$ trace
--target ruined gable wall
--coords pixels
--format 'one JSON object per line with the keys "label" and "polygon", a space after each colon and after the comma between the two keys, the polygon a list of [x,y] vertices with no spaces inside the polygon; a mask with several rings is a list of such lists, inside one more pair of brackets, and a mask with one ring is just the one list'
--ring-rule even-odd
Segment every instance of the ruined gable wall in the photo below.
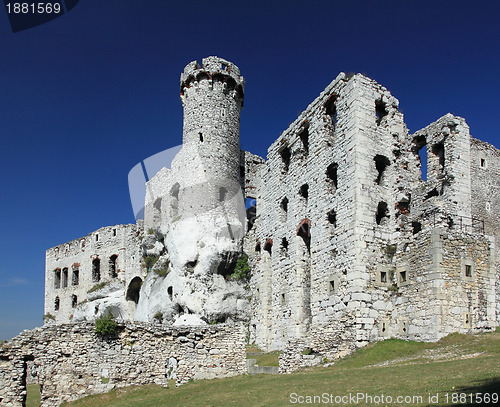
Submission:
{"label": "ruined gable wall", "polygon": [[[471,163],[470,161],[472,192],[471,190],[472,202],[472,216],[476,218],[480,221],[484,221],[485,234],[495,236],[495,247],[498,248],[500,244],[500,151],[491,145],[471,137],[470,141],[471,155]],[[500,325],[500,257],[497,253],[495,265],[496,275],[495,279],[496,291],[496,313],[497,325]]]}
{"label": "ruined gable wall", "polygon": [[0,401],[1,405],[22,406],[25,398],[26,360],[33,359],[38,373],[38,381],[42,386],[42,407],[57,406],[64,401],[71,401],[92,394],[107,392],[114,388],[132,385],[155,384],[167,387],[167,379],[175,379],[178,386],[190,380],[207,379],[231,376],[245,373],[245,358],[244,331],[241,326],[218,326],[202,328],[174,328],[151,324],[128,323],[119,328],[119,332],[115,337],[104,339],[95,334],[93,324],[77,324],[52,326],[24,332],[0,347]]}
{"label": "ruined gable wall", "polygon": [[[74,310],[73,297],[75,294],[77,303],[81,303],[87,299],[88,291],[98,283],[110,282],[114,281],[123,285],[123,296],[125,296],[126,287],[130,280],[141,273],[140,236],[143,230],[134,225],[117,225],[102,228],[82,238],[53,247],[46,252],[45,290],[45,298],[44,313],[54,315],[57,323],[69,323]],[[93,281],[93,260],[100,259],[100,281]],[[117,277],[111,277],[110,257],[117,254],[115,270]],[[63,271],[67,267],[68,274],[67,287],[63,286]],[[73,270],[78,270],[79,277],[77,286],[73,284]],[[55,269],[61,273],[61,281],[57,289]],[[59,297],[59,310],[55,310],[55,297]]]}

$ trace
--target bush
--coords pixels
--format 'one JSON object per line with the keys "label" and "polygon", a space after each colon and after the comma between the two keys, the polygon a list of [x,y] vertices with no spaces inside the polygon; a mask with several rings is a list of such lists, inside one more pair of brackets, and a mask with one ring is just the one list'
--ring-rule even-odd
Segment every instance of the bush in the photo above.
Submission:
{"label": "bush", "polygon": [[160,311],[158,311],[154,316],[153,318],[158,322],[161,323],[163,320],[163,313]]}
{"label": "bush", "polygon": [[117,328],[117,324],[112,314],[108,313],[106,316],[102,316],[96,319],[95,324],[95,331],[98,335],[103,336],[115,335]]}
{"label": "bush", "polygon": [[48,322],[50,320],[54,320],[55,322],[55,316],[49,313],[48,313],[43,316],[43,318],[44,322]]}
{"label": "bush", "polygon": [[237,260],[236,265],[234,271],[229,277],[230,280],[247,280],[251,278],[251,269],[248,263],[248,257],[246,254],[242,254],[242,256]]}
{"label": "bush", "polygon": [[147,269],[147,271],[150,271],[154,265],[158,260],[158,257],[154,256],[147,256],[143,258],[143,261]]}
{"label": "bush", "polygon": [[154,271],[158,276],[162,277],[166,277],[170,271],[168,263],[161,268],[154,269]]}
{"label": "bush", "polygon": [[149,228],[147,232],[147,234],[152,235],[154,234],[154,229],[153,228]]}
{"label": "bush", "polygon": [[107,282],[102,282],[95,285],[90,289],[86,292],[88,293],[91,293],[95,291],[99,290],[103,288],[110,283],[109,281]]}

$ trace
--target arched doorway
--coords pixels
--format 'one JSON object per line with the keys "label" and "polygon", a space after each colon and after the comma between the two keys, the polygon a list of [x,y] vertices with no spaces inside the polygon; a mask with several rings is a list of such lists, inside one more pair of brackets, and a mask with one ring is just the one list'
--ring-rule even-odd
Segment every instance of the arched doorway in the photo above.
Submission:
{"label": "arched doorway", "polygon": [[127,291],[126,298],[127,301],[134,301],[137,305],[139,301],[140,291],[142,284],[142,279],[139,277],[134,277],[129,284]]}

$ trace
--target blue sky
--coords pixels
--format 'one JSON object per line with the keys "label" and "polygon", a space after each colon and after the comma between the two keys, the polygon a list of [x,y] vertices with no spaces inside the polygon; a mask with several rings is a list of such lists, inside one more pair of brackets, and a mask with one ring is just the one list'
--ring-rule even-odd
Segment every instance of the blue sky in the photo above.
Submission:
{"label": "blue sky", "polygon": [[492,1],[360,1],[224,1],[82,0],[71,12],[44,25],[12,34],[5,11],[0,10],[0,205],[2,215],[0,241],[0,339],[8,339],[22,330],[42,325],[45,250],[108,225],[134,222],[127,184],[128,171],[141,160],[182,142],[182,109],[179,97],[179,74],[188,62],[214,54],[238,64],[246,80],[245,103],[241,118],[241,147],[264,156],[270,144],[340,71],[364,73],[387,87],[398,100],[411,133],[449,112],[466,117],[472,135],[500,147],[497,125],[500,89],[500,24],[500,3]]}

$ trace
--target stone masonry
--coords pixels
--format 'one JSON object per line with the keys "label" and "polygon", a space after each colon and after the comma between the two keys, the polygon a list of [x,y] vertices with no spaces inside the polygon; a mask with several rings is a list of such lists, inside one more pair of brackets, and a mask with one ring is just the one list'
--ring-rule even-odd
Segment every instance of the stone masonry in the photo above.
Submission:
{"label": "stone masonry", "polygon": [[[130,321],[161,322],[139,332],[146,337],[153,336],[155,341],[175,341],[172,329],[192,330],[193,345],[207,324],[225,323],[226,335],[233,335],[230,327],[244,325],[246,340],[266,350],[282,350],[279,370],[283,373],[343,356],[371,341],[392,337],[432,342],[452,332],[477,332],[494,328],[500,321],[500,257],[496,253],[500,231],[500,150],[471,136],[465,119],[449,114],[411,135],[398,109],[399,101],[383,86],[364,76],[339,74],[270,146],[265,159],[239,149],[239,120],[244,98],[244,80],[237,65],[217,57],[208,57],[200,64],[191,61],[181,74],[180,91],[184,112],[183,146],[172,161],[146,183],[144,217],[135,224],[105,227],[83,238],[47,250],[46,265],[45,311],[48,328],[24,334],[9,344],[34,342],[61,329],[81,344],[88,340],[95,347],[92,376],[100,377],[101,359],[110,373],[116,366],[101,355],[107,345],[97,341],[86,327],[97,317],[110,313],[129,328]],[[124,370],[139,364],[158,372],[163,368],[146,357],[121,353]],[[4,350],[2,366],[14,366],[22,383],[27,357]],[[218,366],[217,375],[241,373],[238,349],[233,351],[231,364]],[[53,383],[58,373],[36,359],[47,383]],[[58,400],[69,399],[63,383],[49,394]],[[80,395],[92,393],[106,386],[93,383],[87,392],[80,387]],[[133,374],[118,374],[127,384],[135,381]],[[149,382],[164,383],[164,377],[152,375]],[[54,347],[64,349],[67,342],[53,340]],[[229,348],[212,346],[224,354]],[[162,351],[163,363],[169,352]],[[207,359],[201,365],[213,364]]]}

